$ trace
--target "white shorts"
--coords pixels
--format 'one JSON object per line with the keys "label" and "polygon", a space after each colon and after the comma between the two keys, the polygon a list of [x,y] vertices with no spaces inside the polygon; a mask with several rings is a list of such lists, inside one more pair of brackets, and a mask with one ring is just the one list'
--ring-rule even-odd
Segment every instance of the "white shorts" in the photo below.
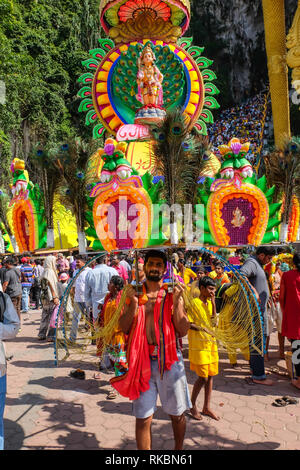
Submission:
{"label": "white shorts", "polygon": [[181,416],[184,412],[192,407],[186,377],[183,358],[181,352],[177,352],[178,360],[174,363],[169,371],[165,371],[162,379],[161,380],[158,364],[158,360],[154,360],[150,359],[151,363],[151,377],[149,383],[150,387],[146,392],[142,392],[137,400],[133,400],[133,413],[136,418],[140,419],[144,419],[153,415],[157,408],[156,404],[158,396],[159,395],[163,410],[169,415],[174,416]]}

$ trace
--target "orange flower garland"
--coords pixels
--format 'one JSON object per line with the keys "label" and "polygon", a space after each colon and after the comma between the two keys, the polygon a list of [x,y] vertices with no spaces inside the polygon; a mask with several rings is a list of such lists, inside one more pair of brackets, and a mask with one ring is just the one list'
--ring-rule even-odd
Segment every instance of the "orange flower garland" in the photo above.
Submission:
{"label": "orange flower garland", "polygon": [[[34,207],[32,203],[29,198],[28,200],[21,200],[15,203],[12,211],[13,231],[15,235],[18,246],[21,252],[24,251],[33,251],[37,249],[38,245],[38,223],[36,215],[34,211]],[[22,213],[24,213],[28,224],[28,233],[29,241],[27,242],[23,229],[21,219],[22,221]]]}
{"label": "orange flower garland", "polygon": [[138,188],[124,184],[115,191],[109,187],[106,191],[101,191],[95,201],[93,209],[93,215],[96,232],[103,247],[106,251],[110,252],[119,248],[115,236],[109,227],[107,218],[108,212],[107,208],[122,197],[134,204],[143,208],[143,213],[137,212],[139,220],[136,226],[135,235],[132,241],[133,245],[133,248],[142,248],[146,247],[151,234],[152,220],[152,207],[151,200],[147,192],[141,187]]}
{"label": "orange flower garland", "polygon": [[228,246],[230,243],[230,238],[223,219],[222,216],[222,210],[225,204],[231,199],[242,197],[247,200],[252,204],[254,211],[254,219],[248,237],[248,243],[252,245],[258,246],[261,242],[264,236],[267,227],[269,215],[269,207],[266,197],[260,189],[251,184],[241,184],[241,188],[237,188],[234,184],[229,183],[227,186],[223,186],[210,196],[207,207],[207,213],[209,226],[218,246]]}

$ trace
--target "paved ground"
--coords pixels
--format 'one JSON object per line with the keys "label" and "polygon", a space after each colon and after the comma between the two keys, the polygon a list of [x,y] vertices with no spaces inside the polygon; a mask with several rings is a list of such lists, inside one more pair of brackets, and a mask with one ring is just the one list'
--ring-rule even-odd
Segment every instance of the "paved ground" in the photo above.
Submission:
{"label": "paved ground", "polygon": [[[6,342],[8,354],[14,354],[8,368],[8,385],[7,404],[5,412],[5,445],[7,450],[76,450],[114,449],[131,450],[136,449],[134,434],[134,419],[131,415],[131,403],[122,397],[110,402],[106,398],[109,387],[108,381],[111,375],[103,374],[103,380],[95,380],[96,362],[81,365],[86,372],[86,380],[77,380],[68,376],[71,369],[79,365],[68,361],[55,368],[54,363],[53,345],[49,343],[42,343],[37,340],[40,312],[34,311],[24,318],[21,332],[15,340]],[[273,450],[300,449],[300,405],[290,405],[283,408],[276,408],[271,405],[274,399],[287,395],[300,398],[300,393],[290,385],[289,379],[273,374],[269,375],[277,382],[273,387],[247,384],[244,379],[249,373],[247,362],[240,360],[241,370],[231,370],[226,354],[220,353],[220,374],[215,380],[213,396],[213,408],[222,417],[218,423],[205,416],[200,423],[187,417],[186,450],[211,449],[236,449]],[[173,445],[171,425],[159,406],[153,424],[153,450],[171,450]],[[270,360],[268,367],[278,364],[284,371],[285,365],[284,361],[278,361],[276,334],[271,335]],[[189,363],[185,359],[188,382],[191,390],[195,377],[189,370]],[[198,402],[201,407],[203,397],[202,391]]]}

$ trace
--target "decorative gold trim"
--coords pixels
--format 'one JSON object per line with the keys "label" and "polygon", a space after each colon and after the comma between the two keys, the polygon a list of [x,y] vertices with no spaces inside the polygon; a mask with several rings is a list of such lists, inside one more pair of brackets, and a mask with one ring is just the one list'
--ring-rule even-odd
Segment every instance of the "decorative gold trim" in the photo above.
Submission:
{"label": "decorative gold trim", "polygon": [[170,21],[166,21],[161,18],[154,19],[148,12],[144,12],[135,19],[130,19],[123,23],[111,28],[108,35],[113,39],[116,44],[129,42],[134,40],[135,41],[142,40],[146,38],[152,38],[158,40],[164,40],[165,42],[176,43],[178,39],[182,34],[182,30],[179,26],[174,26]]}

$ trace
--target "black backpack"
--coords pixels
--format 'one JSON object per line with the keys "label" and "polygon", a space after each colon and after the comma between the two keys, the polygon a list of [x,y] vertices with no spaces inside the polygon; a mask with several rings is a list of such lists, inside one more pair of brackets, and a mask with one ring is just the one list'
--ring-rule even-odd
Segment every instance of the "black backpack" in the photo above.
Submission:
{"label": "black backpack", "polygon": [[0,322],[3,323],[4,319],[4,313],[6,309],[6,301],[5,296],[2,291],[1,293],[0,291]]}

